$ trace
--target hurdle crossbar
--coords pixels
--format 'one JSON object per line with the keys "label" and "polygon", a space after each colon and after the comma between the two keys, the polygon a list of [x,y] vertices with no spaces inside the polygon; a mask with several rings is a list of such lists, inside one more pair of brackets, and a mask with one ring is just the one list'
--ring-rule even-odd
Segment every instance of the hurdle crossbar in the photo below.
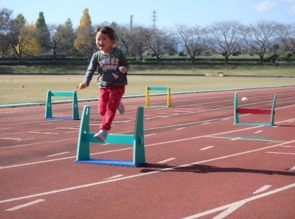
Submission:
{"label": "hurdle crossbar", "polygon": [[[134,135],[118,134],[109,134],[107,138],[104,142],[99,140],[94,137],[94,133],[89,133],[90,106],[84,106],[81,120],[79,133],[77,145],[77,150],[75,163],[80,163],[97,164],[106,165],[123,166],[132,167],[136,167],[146,165],[145,156],[144,141],[143,118],[143,107],[138,107],[135,125],[135,130]],[[95,143],[105,143],[116,144],[133,145],[133,157],[132,161],[115,160],[103,159],[96,159],[90,158],[90,142]]]}
{"label": "hurdle crossbar", "polygon": [[153,87],[147,86],[146,89],[146,106],[150,106],[150,91],[167,91],[167,105],[165,106],[170,107],[171,107],[172,103],[171,105],[171,91],[169,86],[167,87],[159,87],[151,86]]}
{"label": "hurdle crossbar", "polygon": [[[275,105],[276,105],[277,94],[274,94],[274,99],[273,97],[272,105],[271,109],[262,109],[244,108],[239,108],[238,105],[238,94],[239,93],[235,92],[234,101],[234,125],[247,125],[266,126],[274,126]],[[270,116],[270,122],[268,123],[264,123],[240,122],[239,118],[239,114],[269,114]]]}
{"label": "hurdle crossbar", "polygon": [[53,96],[60,97],[71,97],[73,98],[72,105],[72,119],[74,120],[78,120],[79,118],[78,100],[77,97],[77,91],[54,91],[48,90],[47,95],[46,103],[45,108],[45,118],[48,119],[54,118],[52,116],[52,98]]}

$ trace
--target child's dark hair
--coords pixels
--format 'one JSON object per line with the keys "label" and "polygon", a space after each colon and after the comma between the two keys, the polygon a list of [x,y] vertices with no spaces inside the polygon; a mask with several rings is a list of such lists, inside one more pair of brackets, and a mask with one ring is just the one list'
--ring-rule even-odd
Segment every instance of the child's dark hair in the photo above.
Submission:
{"label": "child's dark hair", "polygon": [[114,30],[110,27],[106,26],[101,26],[103,27],[99,27],[96,29],[96,33],[100,32],[109,36],[110,39],[115,41],[116,43],[118,40],[118,38]]}

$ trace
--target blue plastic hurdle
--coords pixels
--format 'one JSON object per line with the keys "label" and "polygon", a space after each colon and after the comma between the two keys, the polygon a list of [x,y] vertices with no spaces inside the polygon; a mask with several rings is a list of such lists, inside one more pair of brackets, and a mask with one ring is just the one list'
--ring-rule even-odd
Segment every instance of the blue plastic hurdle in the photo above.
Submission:
{"label": "blue plastic hurdle", "polygon": [[[48,119],[52,119],[52,96],[63,97],[71,97],[73,98],[72,107],[72,119],[75,120],[79,120],[78,99],[77,101],[77,91],[54,91],[48,90],[47,95],[46,103],[45,108],[45,118]],[[59,118],[60,119],[69,119],[67,118]],[[58,118],[54,118],[54,119],[58,119]]]}
{"label": "blue plastic hurdle", "polygon": [[[84,163],[93,164],[110,165],[119,166],[136,167],[146,165],[145,157],[144,142],[143,117],[143,107],[138,107],[135,125],[135,131],[134,135],[116,134],[109,134],[107,138],[104,142],[94,138],[94,133],[89,133],[90,106],[84,106],[81,121],[78,139],[77,146],[76,163]],[[94,159],[90,158],[90,142],[95,143],[101,143],[120,144],[133,145],[133,160],[131,161],[114,160],[102,159]]]}
{"label": "blue plastic hurdle", "polygon": [[[274,123],[275,105],[276,105],[277,94],[275,92],[274,96],[271,109],[260,109],[246,108],[242,108],[238,107],[238,94],[239,93],[235,92],[234,101],[234,125],[247,125],[266,126],[272,126],[276,125]],[[244,122],[240,122],[239,118],[239,114],[270,114],[270,122],[268,123],[260,123],[248,122],[250,123]]]}

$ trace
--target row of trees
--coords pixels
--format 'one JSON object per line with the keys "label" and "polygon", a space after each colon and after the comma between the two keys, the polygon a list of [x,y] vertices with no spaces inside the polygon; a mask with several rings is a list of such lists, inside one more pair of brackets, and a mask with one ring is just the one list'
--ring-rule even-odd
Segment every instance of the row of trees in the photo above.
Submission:
{"label": "row of trees", "polygon": [[12,10],[4,8],[0,12],[0,53],[2,58],[11,57],[17,57],[20,62],[23,58],[51,56],[55,59],[59,56],[85,57],[90,58],[93,52],[97,49],[95,45],[95,29],[101,25],[110,25],[115,29],[118,35],[119,39],[118,45],[125,51],[128,56],[138,57],[142,60],[145,55],[152,54],[159,61],[163,55],[168,54],[172,55],[182,53],[187,54],[192,62],[199,55],[223,54],[226,63],[231,55],[246,54],[257,54],[262,62],[266,53],[271,52],[279,54],[287,53],[291,56],[295,56],[295,27],[294,23],[286,24],[263,20],[253,24],[245,25],[237,21],[219,21],[205,27],[197,25],[189,27],[185,25],[177,25],[171,30],[165,30],[153,27],[121,25],[114,23],[108,23],[92,25],[87,7],[83,12],[82,18],[78,27],[74,29],[70,18],[63,25],[46,24],[44,14],[40,12],[36,23],[29,24],[21,13],[12,19]]}

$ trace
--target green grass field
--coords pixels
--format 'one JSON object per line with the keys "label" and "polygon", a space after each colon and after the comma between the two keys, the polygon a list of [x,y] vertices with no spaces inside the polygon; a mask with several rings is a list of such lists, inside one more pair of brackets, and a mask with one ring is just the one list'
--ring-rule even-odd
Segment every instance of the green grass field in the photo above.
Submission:
{"label": "green grass field", "polygon": [[[194,76],[159,76],[157,75],[141,76],[129,74],[128,79],[129,85],[127,86],[125,95],[145,94],[146,86],[171,86],[171,92],[208,90],[215,89],[241,88],[250,87],[259,87],[272,86],[291,85],[295,84],[295,78],[250,77],[216,77]],[[0,75],[0,105],[20,103],[45,102],[47,93],[48,90],[57,91],[71,91],[76,90],[76,86],[83,81],[84,75],[13,75]],[[98,88],[96,84],[96,76],[86,90],[78,90],[78,99],[91,98],[96,98],[98,95]],[[52,100],[70,99],[67,97],[57,97]]]}

